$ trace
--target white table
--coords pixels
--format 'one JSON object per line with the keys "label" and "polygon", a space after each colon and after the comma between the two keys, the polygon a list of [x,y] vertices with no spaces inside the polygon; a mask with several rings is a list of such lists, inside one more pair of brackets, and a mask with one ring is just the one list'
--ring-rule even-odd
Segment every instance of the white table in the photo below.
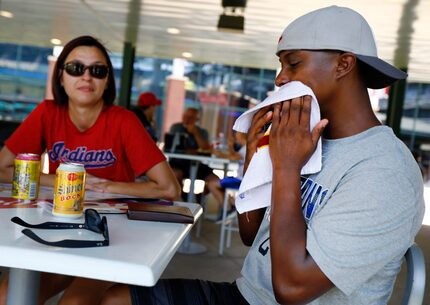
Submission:
{"label": "white table", "polygon": [[[221,165],[223,168],[225,174],[227,172],[228,164],[235,162],[228,159],[221,158],[209,156],[190,154],[170,153],[164,152],[165,156],[169,159],[179,159],[192,161],[190,163],[190,188],[189,192],[187,196],[187,202],[196,202],[194,191],[194,187],[198,169],[200,163],[204,163],[210,165],[208,166]],[[192,242],[190,236],[187,236],[180,248],[178,250],[179,253],[188,254],[199,254],[203,253],[207,250],[205,246],[196,242]]]}
{"label": "white table", "polygon": [[187,160],[191,161],[190,170],[190,190],[187,197],[187,202],[195,202],[194,185],[196,178],[199,164],[202,163],[206,164],[211,167],[214,167],[214,165],[221,165],[223,169],[225,174],[227,173],[228,165],[232,163],[237,163],[237,161],[232,161],[228,159],[216,157],[190,154],[168,153],[164,152],[165,156],[169,159],[178,159]]}
{"label": "white table", "polygon": [[[18,216],[30,223],[38,223],[49,221],[84,222],[84,219],[66,220],[53,216],[42,208],[0,208],[0,266],[10,267],[9,287],[7,305],[23,304],[30,305],[37,304],[40,272],[48,272],[143,286],[154,286],[185,237],[191,229],[191,224],[166,223],[128,220],[126,214],[106,215],[108,224],[110,239],[110,245],[106,247],[71,249],[46,246],[35,242],[21,233],[22,227],[9,221],[14,216]],[[45,239],[54,241],[64,239],[103,240],[103,236],[87,230],[43,230],[32,229],[40,236]],[[197,204],[177,202],[178,205],[184,205],[190,208],[194,215],[195,221],[202,215],[202,208]],[[10,196],[10,189],[0,190],[0,196]],[[98,198],[97,193],[89,193],[85,197]]]}

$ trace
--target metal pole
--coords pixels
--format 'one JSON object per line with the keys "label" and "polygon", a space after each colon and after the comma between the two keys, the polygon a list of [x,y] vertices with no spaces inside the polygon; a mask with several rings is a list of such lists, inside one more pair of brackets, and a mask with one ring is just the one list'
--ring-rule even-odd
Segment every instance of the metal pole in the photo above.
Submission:
{"label": "metal pole", "polygon": [[123,59],[123,66],[121,76],[121,81],[120,94],[119,98],[118,105],[122,106],[126,108],[130,108],[131,89],[132,85],[133,75],[133,66],[135,55],[135,48],[131,42],[124,42]]}
{"label": "metal pole", "polygon": [[[401,121],[403,109],[405,94],[406,84],[406,80],[400,80],[391,86],[389,92],[388,107],[387,112],[386,125],[390,126],[393,130],[397,137],[400,137],[401,133]],[[401,69],[406,72],[405,69]]]}
{"label": "metal pole", "polygon": [[40,282],[40,272],[28,270],[23,269],[11,268],[9,274],[9,279],[7,299],[7,305],[16,305],[20,304],[31,305],[37,305],[38,303],[39,292]]}

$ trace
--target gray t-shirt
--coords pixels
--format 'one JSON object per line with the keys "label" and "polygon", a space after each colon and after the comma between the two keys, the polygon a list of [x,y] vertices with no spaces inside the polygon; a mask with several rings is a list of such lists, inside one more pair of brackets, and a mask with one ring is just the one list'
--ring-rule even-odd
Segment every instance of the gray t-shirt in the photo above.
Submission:
{"label": "gray t-shirt", "polygon": [[[184,149],[196,149],[200,148],[195,138],[192,134],[188,132],[184,125],[181,123],[176,123],[171,126],[169,133],[181,133],[187,135],[186,140],[184,144],[186,146],[182,148]],[[207,130],[204,129],[198,126],[196,126],[196,127],[202,136],[207,142],[209,138]]]}
{"label": "gray t-shirt", "polygon": [[[396,138],[391,129],[385,126],[378,126],[351,137],[334,140],[323,140],[323,166],[319,173],[301,178],[302,194],[302,207],[307,227],[307,250],[327,277],[334,283],[335,287],[310,303],[314,305],[353,305],[357,304],[370,305],[378,305],[387,304],[405,252],[412,243],[421,225],[424,213],[423,183],[420,171],[408,148]],[[252,246],[245,260],[242,272],[242,277],[237,280],[238,288],[250,304],[255,305],[277,304],[272,287],[269,231],[270,223],[270,207],[269,207]]]}

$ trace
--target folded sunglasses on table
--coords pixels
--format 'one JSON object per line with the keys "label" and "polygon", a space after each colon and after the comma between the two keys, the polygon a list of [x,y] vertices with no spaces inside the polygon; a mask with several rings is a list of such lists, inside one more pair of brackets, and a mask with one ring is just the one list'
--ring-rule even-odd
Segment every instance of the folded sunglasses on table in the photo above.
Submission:
{"label": "folded sunglasses on table", "polygon": [[57,241],[47,241],[41,238],[29,229],[23,229],[22,233],[33,240],[42,244],[68,248],[80,248],[109,246],[109,235],[107,221],[106,217],[101,218],[98,212],[93,209],[85,209],[85,221],[83,224],[79,223],[51,222],[46,222],[38,224],[30,224],[18,217],[14,217],[10,220],[17,224],[28,228],[45,229],[84,229],[104,235],[104,240],[100,241],[92,240],[74,240],[68,239]]}

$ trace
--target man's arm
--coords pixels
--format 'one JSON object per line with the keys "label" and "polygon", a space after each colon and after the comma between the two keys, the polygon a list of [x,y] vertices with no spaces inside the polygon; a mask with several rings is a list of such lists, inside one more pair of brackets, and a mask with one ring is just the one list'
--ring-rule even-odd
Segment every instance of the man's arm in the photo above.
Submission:
{"label": "man's arm", "polygon": [[275,105],[270,136],[270,152],[273,168],[272,191],[272,204],[270,228],[270,240],[272,267],[272,283],[276,299],[279,303],[300,304],[308,302],[318,297],[333,287],[333,284],[320,269],[306,249],[306,226],[302,212],[301,203],[301,192],[300,175],[301,169],[315,149],[318,140],[328,120],[324,120],[319,123],[310,134],[309,129],[311,97],[305,97],[301,105],[301,98]]}
{"label": "man's arm", "polygon": [[[263,126],[271,120],[272,113],[269,108],[264,108],[255,114],[252,120],[252,122],[247,134],[246,155],[244,165],[243,175],[245,175],[250,161],[257,150],[258,142],[264,135]],[[251,246],[258,231],[266,209],[264,208],[243,213],[238,215],[239,225],[239,230],[242,241],[246,246]]]}
{"label": "man's arm", "polygon": [[209,143],[207,138],[207,134],[204,134],[203,130],[201,130],[195,125],[189,125],[185,126],[188,132],[193,135],[198,145],[199,149],[204,150],[210,150],[211,147]]}
{"label": "man's arm", "polygon": [[234,149],[234,139],[232,135],[231,134],[228,138],[227,145],[227,151],[218,150],[216,149],[212,149],[212,154],[213,154],[218,157],[228,159],[232,161],[237,161],[242,160],[243,157],[242,157],[241,153],[240,153]]}

